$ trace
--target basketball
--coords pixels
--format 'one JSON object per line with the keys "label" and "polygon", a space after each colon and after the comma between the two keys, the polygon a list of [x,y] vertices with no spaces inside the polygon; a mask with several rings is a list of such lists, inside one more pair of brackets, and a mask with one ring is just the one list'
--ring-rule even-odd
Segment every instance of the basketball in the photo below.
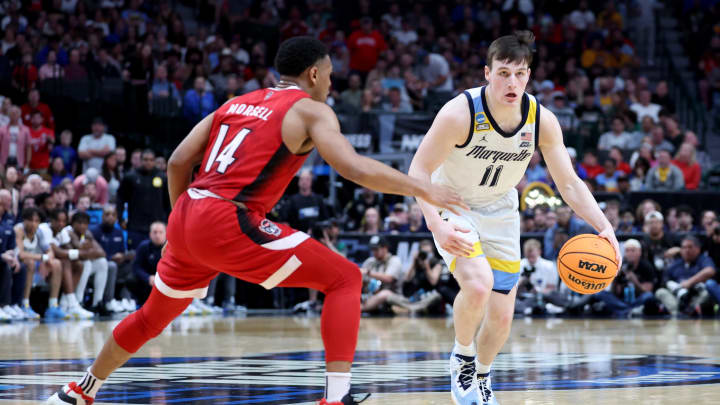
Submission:
{"label": "basketball", "polygon": [[573,291],[583,294],[593,294],[603,290],[610,284],[617,274],[618,268],[615,258],[615,251],[608,241],[596,235],[590,234],[581,234],[572,238],[565,243],[559,252],[557,265],[559,274],[564,283]]}

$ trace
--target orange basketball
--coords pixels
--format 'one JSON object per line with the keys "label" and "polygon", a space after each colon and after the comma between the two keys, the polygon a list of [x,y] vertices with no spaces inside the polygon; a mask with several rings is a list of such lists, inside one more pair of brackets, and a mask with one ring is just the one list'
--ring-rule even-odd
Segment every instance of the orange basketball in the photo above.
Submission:
{"label": "orange basketball", "polygon": [[593,294],[603,290],[610,284],[617,274],[618,268],[615,257],[615,251],[608,241],[596,235],[590,234],[581,234],[572,238],[565,243],[559,252],[557,265],[559,274],[564,283],[573,291],[583,294]]}

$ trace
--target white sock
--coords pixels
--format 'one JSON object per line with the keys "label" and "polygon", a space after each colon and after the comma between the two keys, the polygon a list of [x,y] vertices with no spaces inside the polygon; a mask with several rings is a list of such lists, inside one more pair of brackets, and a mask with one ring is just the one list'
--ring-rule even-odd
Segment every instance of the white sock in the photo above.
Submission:
{"label": "white sock", "polygon": [[52,307],[57,307],[58,305],[58,299],[56,298],[49,298],[49,306]]}
{"label": "white sock", "polygon": [[477,353],[476,348],[474,342],[470,344],[472,345],[467,346],[460,344],[456,338],[455,343],[455,345],[453,351],[457,354],[459,354],[463,356],[471,357],[475,357]]}
{"label": "white sock", "polygon": [[94,398],[100,388],[105,382],[107,380],[102,380],[94,376],[91,372],[89,367],[85,375],[78,385],[83,391],[87,396]]}
{"label": "white sock", "polygon": [[487,374],[489,374],[491,367],[491,365],[487,365],[477,362],[476,365],[476,369],[477,373],[482,375]]}
{"label": "white sock", "polygon": [[23,307],[28,307],[30,306],[29,301],[29,299],[23,299],[22,302]]}
{"label": "white sock", "polygon": [[350,389],[351,373],[325,372],[326,380],[326,384],[325,397],[328,402],[340,402],[345,395],[348,394]]}
{"label": "white sock", "polygon": [[74,293],[70,293],[72,294],[65,294],[64,296],[66,297],[67,305],[70,307],[74,307],[77,303],[77,299]]}

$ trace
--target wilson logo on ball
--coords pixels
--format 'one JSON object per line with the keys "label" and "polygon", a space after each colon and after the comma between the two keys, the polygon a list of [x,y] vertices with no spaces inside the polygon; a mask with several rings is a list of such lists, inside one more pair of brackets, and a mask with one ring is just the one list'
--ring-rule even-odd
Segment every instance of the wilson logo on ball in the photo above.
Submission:
{"label": "wilson logo on ball", "polygon": [[605,282],[595,283],[587,281],[581,280],[575,277],[570,273],[568,275],[568,279],[574,283],[588,290],[597,291],[603,290],[607,285]]}
{"label": "wilson logo on ball", "polygon": [[607,266],[587,261],[579,260],[578,268],[583,269],[584,269],[595,272],[599,272],[604,274],[606,272]]}

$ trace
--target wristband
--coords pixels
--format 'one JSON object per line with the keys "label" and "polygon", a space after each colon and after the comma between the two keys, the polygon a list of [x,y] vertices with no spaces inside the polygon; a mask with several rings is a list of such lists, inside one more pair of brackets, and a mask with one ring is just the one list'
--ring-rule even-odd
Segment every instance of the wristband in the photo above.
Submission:
{"label": "wristband", "polygon": [[79,257],[79,250],[77,249],[70,249],[68,252],[68,258],[71,260],[77,260]]}

